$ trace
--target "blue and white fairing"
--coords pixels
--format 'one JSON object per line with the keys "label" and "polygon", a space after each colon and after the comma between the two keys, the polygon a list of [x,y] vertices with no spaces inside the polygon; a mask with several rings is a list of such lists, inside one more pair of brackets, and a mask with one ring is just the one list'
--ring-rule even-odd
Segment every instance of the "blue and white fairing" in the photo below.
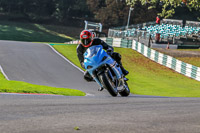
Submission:
{"label": "blue and white fairing", "polygon": [[86,69],[99,85],[102,87],[102,86],[98,79],[94,74],[94,70],[95,71],[100,67],[103,65],[109,65],[113,70],[117,78],[117,79],[121,79],[122,77],[122,72],[119,66],[116,61],[115,61],[107,54],[108,53],[104,51],[102,46],[100,45],[94,45],[96,46],[92,46],[88,48],[84,54],[84,64]]}

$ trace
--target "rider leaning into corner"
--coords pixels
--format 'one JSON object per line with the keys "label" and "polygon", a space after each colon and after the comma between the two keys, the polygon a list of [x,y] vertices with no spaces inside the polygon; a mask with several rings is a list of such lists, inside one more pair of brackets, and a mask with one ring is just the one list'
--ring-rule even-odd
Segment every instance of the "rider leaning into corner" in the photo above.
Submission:
{"label": "rider leaning into corner", "polygon": [[[87,30],[83,30],[80,34],[80,39],[81,43],[77,46],[77,55],[81,65],[85,70],[84,61],[84,57],[83,55],[86,50],[91,46],[97,45],[101,45],[103,46],[103,50],[104,48],[110,56],[119,64],[122,71],[125,76],[128,75],[129,72],[126,70],[125,69],[122,65],[121,59],[121,55],[119,53],[115,52],[112,51],[114,51],[113,47],[110,46],[102,40],[98,38],[93,38],[93,33],[91,31]],[[90,75],[88,71],[85,71],[84,75],[84,79],[89,82],[89,81],[93,81],[93,79]]]}

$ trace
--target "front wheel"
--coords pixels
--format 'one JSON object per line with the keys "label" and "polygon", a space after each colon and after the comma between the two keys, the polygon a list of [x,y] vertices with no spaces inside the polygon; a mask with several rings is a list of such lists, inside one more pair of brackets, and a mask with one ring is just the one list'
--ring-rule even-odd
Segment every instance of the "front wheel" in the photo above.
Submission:
{"label": "front wheel", "polygon": [[103,74],[99,75],[100,82],[102,83],[105,89],[107,89],[110,94],[114,97],[116,97],[118,95],[118,91],[114,84],[109,77],[107,73],[101,73]]}
{"label": "front wheel", "polygon": [[119,92],[121,96],[125,97],[129,95],[130,94],[130,90],[126,81],[123,82],[125,82],[124,85],[124,90],[120,92]]}

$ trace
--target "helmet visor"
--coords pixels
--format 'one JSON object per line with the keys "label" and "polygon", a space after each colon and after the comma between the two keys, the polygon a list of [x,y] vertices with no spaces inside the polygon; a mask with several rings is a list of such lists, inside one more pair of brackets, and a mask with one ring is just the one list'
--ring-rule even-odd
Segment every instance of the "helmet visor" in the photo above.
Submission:
{"label": "helmet visor", "polygon": [[89,45],[91,42],[92,41],[91,38],[86,38],[88,39],[81,39],[81,43],[85,46]]}

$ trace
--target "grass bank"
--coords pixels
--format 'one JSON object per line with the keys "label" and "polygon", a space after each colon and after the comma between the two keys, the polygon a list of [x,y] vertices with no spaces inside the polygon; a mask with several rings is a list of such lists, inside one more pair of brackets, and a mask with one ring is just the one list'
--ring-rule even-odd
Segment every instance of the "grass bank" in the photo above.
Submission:
{"label": "grass bank", "polygon": [[[127,77],[129,78],[129,79],[128,83],[132,93],[134,94],[149,95],[160,96],[181,97],[200,97],[200,82],[197,81],[184,76],[178,73],[156,63],[146,58],[132,49],[122,48],[115,48],[115,51],[120,53],[122,56],[122,61],[126,69],[128,69],[130,73]],[[65,56],[76,65],[80,67],[80,63],[79,62],[76,53],[76,46],[78,45],[54,45],[55,50],[56,49]]]}
{"label": "grass bank", "polygon": [[[67,42],[75,38],[73,38],[64,34],[59,33],[55,31],[51,28],[52,29],[48,29],[49,26],[47,25],[43,25],[31,23],[14,22],[8,21],[0,21],[0,40],[9,40],[22,41],[41,42],[64,42],[62,43]],[[54,28],[55,30],[57,26],[54,26]]]}
{"label": "grass bank", "polygon": [[2,74],[0,72],[0,92],[7,93],[28,93],[45,94],[52,94],[57,95],[74,96],[85,96],[85,93],[81,91],[72,89],[64,88],[48,87],[49,86],[37,85],[31,84],[21,81],[10,81],[6,80]]}

